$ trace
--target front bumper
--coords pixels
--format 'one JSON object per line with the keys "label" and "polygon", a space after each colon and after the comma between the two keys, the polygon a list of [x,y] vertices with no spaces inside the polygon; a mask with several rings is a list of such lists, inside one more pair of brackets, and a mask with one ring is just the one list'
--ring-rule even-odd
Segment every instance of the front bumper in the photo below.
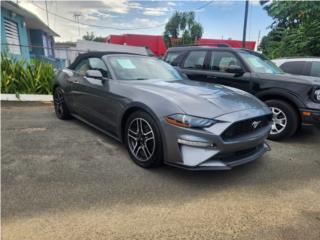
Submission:
{"label": "front bumper", "polygon": [[220,158],[214,157],[210,159],[204,163],[194,167],[192,167],[178,163],[167,162],[167,164],[176,167],[188,170],[198,171],[205,170],[230,170],[234,167],[254,161],[258,159],[263,156],[266,152],[271,150],[270,146],[266,143],[263,143],[263,144],[257,147],[251,152],[251,151],[246,155],[244,155],[238,158]]}
{"label": "front bumper", "polygon": [[[255,117],[252,113],[252,109],[241,113],[238,112],[225,115],[216,120],[221,120],[209,128],[203,129],[191,129],[174,126],[163,122],[164,133],[165,137],[165,162],[169,165],[191,170],[227,170],[232,168],[260,158],[266,151],[271,150],[265,142],[271,128],[271,123],[248,134],[241,135],[231,139],[227,139],[223,137],[223,133],[235,122],[245,120],[251,115],[249,119],[261,116],[257,111]],[[237,119],[237,121],[231,121],[231,119]]]}
{"label": "front bumper", "polygon": [[320,125],[320,110],[301,109],[300,109],[300,114],[302,122],[302,123],[311,124],[316,124]]}

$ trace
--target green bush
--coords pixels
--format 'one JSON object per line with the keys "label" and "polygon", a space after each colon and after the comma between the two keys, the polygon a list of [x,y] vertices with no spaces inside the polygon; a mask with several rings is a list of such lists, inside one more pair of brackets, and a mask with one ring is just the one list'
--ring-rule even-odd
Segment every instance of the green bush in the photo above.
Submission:
{"label": "green bush", "polygon": [[1,54],[1,93],[26,94],[51,94],[52,90],[52,84],[54,76],[54,70],[52,65],[41,60],[33,59],[29,62],[27,62],[24,60],[16,60],[12,57],[6,54]]}

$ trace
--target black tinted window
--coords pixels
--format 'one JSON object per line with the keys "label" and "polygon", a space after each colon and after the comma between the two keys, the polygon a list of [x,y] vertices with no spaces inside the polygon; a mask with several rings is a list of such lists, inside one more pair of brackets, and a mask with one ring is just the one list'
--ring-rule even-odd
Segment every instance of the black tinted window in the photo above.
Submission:
{"label": "black tinted window", "polygon": [[89,60],[88,59],[84,59],[75,67],[75,71],[81,75],[85,75],[86,71],[90,69],[89,62]]}
{"label": "black tinted window", "polygon": [[201,69],[203,68],[206,54],[206,51],[191,51],[188,55],[184,63],[184,68],[197,69]]}
{"label": "black tinted window", "polygon": [[178,56],[180,54],[176,52],[169,52],[166,56],[164,60],[169,63],[171,64]]}
{"label": "black tinted window", "polygon": [[305,61],[290,61],[292,62],[287,62],[282,64],[280,67],[284,72],[292,74],[301,75],[303,74],[304,64],[305,66]]}
{"label": "black tinted window", "polygon": [[89,58],[89,65],[90,69],[94,70],[98,70],[101,71],[101,72],[104,77],[108,77],[108,70],[105,64],[102,59],[98,58]]}
{"label": "black tinted window", "polygon": [[320,62],[312,62],[310,74],[312,76],[320,77]]}
{"label": "black tinted window", "polygon": [[241,67],[241,65],[239,61],[234,54],[233,54],[229,52],[222,52],[218,51],[220,52],[212,52],[209,66],[211,70],[217,71],[226,72],[226,69],[230,67],[231,65],[235,65]]}

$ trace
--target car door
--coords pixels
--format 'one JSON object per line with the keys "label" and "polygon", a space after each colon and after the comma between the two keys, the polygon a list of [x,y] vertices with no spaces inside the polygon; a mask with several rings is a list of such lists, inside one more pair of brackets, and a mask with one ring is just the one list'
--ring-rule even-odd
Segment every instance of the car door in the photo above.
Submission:
{"label": "car door", "polygon": [[85,81],[84,77],[86,73],[86,71],[90,69],[89,66],[89,62],[87,57],[86,59],[82,59],[75,67],[73,70],[73,76],[68,79],[68,80],[71,84],[71,95],[73,100],[72,103],[72,108],[75,112],[78,115],[84,118],[88,118],[85,116],[90,116],[90,110],[86,104],[86,99],[85,92],[84,87],[85,89]]}
{"label": "car door", "polygon": [[[241,89],[250,92],[251,86],[251,73],[247,71],[241,61],[233,52],[227,51],[216,50],[216,51],[213,50],[209,52],[208,62],[209,62],[208,66],[208,70],[206,72],[206,78],[208,82],[229,86]],[[232,73],[228,70],[231,66],[236,66],[242,69],[242,73]]]}
{"label": "car door", "polygon": [[191,50],[182,61],[178,69],[188,76],[189,79],[197,81],[206,81],[206,73],[204,72],[205,68],[205,63],[207,59],[207,51],[205,50]]}
{"label": "car door", "polygon": [[[73,83],[72,91],[74,96],[73,98],[78,110],[79,114],[86,120],[92,123],[98,127],[111,133],[116,133],[115,124],[112,116],[115,111],[115,107],[113,101],[112,95],[110,92],[110,81],[111,81],[107,67],[101,58],[93,57],[89,57],[86,61],[87,67],[80,67],[78,71],[75,69],[80,76],[78,82]],[[86,70],[98,70],[103,74],[103,78],[99,79],[86,76]]]}

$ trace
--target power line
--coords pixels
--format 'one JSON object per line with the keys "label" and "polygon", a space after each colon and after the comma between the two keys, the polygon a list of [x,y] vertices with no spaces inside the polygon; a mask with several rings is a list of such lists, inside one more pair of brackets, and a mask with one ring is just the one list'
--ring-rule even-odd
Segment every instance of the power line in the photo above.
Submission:
{"label": "power line", "polygon": [[[56,17],[78,24],[79,27],[79,24],[91,27],[103,29],[123,30],[128,31],[132,30],[151,29],[161,27],[166,25],[166,23],[163,23],[158,25],[147,27],[126,28],[122,28],[109,26],[105,26],[93,24],[84,23],[79,21],[79,18],[75,19],[71,19],[57,14],[53,12],[47,10],[38,5],[33,2],[32,3],[33,5],[42,10]],[[215,1],[208,1],[203,5],[199,7],[192,10],[190,11],[198,11],[208,6]]]}
{"label": "power line", "polygon": [[[165,23],[160,25],[150,27],[146,27],[128,28],[121,28],[108,26],[104,26],[100,25],[92,24],[85,23],[75,20],[65,17],[62,16],[57,14],[50,11],[47,12],[52,15],[65,20],[68,21],[78,24],[85,25],[91,27],[107,29],[120,30],[127,30],[127,31],[131,30],[148,29],[160,27],[165,25]],[[33,2],[32,4],[39,8],[40,9],[44,11],[46,11],[46,10]]]}
{"label": "power line", "polygon": [[208,6],[214,2],[215,1],[208,1],[207,3],[197,8],[196,8],[193,10],[191,11],[198,11]]}

